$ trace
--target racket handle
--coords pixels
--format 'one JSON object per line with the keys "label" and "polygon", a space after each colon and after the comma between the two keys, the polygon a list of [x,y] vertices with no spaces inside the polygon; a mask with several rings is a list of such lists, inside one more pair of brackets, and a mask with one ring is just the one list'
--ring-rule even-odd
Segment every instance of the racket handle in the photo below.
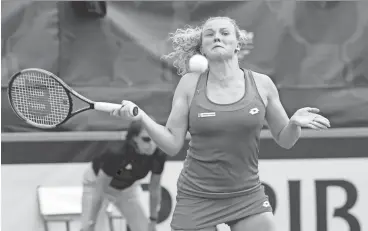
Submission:
{"label": "racket handle", "polygon": [[[123,106],[120,104],[109,103],[103,102],[95,102],[94,105],[94,109],[99,111],[108,112],[110,113],[111,112],[114,110],[120,109]],[[138,107],[134,107],[130,112],[130,114],[134,116],[138,115]]]}

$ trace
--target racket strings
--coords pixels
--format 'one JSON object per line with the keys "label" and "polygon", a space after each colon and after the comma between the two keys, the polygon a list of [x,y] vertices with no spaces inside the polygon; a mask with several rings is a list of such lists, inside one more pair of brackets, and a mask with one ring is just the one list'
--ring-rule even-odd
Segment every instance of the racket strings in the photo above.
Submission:
{"label": "racket strings", "polygon": [[20,74],[15,80],[10,88],[13,105],[18,111],[21,114],[27,119],[35,123],[39,124],[52,126],[60,123],[68,116],[70,107],[71,107],[68,96],[64,88],[60,84],[59,82],[43,73],[32,71]]}

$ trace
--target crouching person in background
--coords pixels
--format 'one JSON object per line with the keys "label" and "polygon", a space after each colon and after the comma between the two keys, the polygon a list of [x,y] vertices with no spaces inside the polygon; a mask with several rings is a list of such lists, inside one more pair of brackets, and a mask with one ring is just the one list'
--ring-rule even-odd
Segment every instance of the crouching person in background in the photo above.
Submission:
{"label": "crouching person in background", "polygon": [[[95,225],[99,212],[103,207],[104,201],[106,200],[115,205],[120,211],[132,231],[153,231],[155,229],[159,208],[161,201],[161,192],[160,181],[166,159],[166,154],[159,149],[142,126],[141,121],[133,121],[128,130],[125,141],[119,151],[113,151],[110,149],[98,157],[94,159],[84,174],[83,185],[82,210],[82,231],[95,231]],[[150,200],[150,213],[148,218],[146,214],[139,198],[142,190],[139,180],[145,177],[151,171],[151,178],[149,186]]]}

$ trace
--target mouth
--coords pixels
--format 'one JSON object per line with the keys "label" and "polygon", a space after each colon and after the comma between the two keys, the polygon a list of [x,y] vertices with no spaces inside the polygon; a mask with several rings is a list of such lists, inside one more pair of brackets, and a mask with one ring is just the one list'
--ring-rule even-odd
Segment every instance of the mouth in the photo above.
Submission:
{"label": "mouth", "polygon": [[224,48],[223,47],[219,45],[215,45],[212,49],[220,48]]}

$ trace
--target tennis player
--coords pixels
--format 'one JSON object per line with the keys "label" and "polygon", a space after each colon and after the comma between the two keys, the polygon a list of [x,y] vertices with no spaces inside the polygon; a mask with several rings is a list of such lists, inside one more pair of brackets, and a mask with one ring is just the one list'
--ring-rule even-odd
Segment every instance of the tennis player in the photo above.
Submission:
{"label": "tennis player", "polygon": [[[109,149],[99,157],[94,159],[84,174],[83,187],[82,210],[82,231],[94,231],[96,220],[101,209],[107,209],[103,206],[106,201],[114,204],[120,211],[126,220],[131,230],[132,231],[151,231],[155,230],[159,207],[161,202],[161,192],[160,181],[166,159],[166,155],[161,151],[157,147],[143,127],[141,121],[133,121],[128,130],[125,141],[120,150]],[[139,197],[141,196],[142,190],[139,180],[145,177],[150,172],[152,173],[149,186],[150,198],[150,215],[149,220],[145,213]]]}
{"label": "tennis player", "polygon": [[[123,108],[111,114],[142,122],[148,133],[162,150],[171,155],[177,154],[183,145],[187,131],[192,135],[185,162],[177,183],[177,201],[171,224],[173,230],[190,230],[213,231],[218,224],[225,223],[229,225],[232,231],[276,231],[271,207],[260,180],[258,172],[258,160],[261,129],[265,119],[274,138],[281,147],[289,149],[296,143],[301,133],[301,126],[317,130],[330,128],[329,120],[318,114],[319,109],[307,107],[299,109],[289,119],[280,101],[277,88],[269,77],[263,74],[240,68],[238,54],[246,45],[246,32],[239,29],[235,21],[226,17],[209,18],[201,27],[189,27],[177,30],[171,36],[173,43],[173,52],[164,57],[175,59],[174,64],[182,77],[175,91],[171,112],[165,127],[154,122],[141,109],[137,117],[132,117],[129,112],[135,104],[130,101],[122,101]],[[190,57],[197,53],[201,53],[209,60],[209,69],[201,74],[188,72],[187,64]]]}

